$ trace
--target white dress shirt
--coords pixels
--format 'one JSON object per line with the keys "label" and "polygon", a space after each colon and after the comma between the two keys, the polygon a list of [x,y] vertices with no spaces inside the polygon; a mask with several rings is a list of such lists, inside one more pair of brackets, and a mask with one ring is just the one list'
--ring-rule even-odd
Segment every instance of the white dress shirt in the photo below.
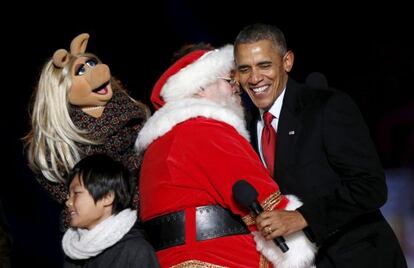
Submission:
{"label": "white dress shirt", "polygon": [[[277,134],[277,132],[278,124],[281,110],[285,93],[285,87],[282,92],[271,107],[268,112],[270,112],[274,117],[272,123],[271,123]],[[263,115],[265,111],[260,109],[259,108],[260,114],[260,120],[258,120],[257,125],[257,131],[258,147],[260,155],[260,157],[264,165],[266,166],[266,164],[263,157],[261,139],[262,133],[264,126]]]}

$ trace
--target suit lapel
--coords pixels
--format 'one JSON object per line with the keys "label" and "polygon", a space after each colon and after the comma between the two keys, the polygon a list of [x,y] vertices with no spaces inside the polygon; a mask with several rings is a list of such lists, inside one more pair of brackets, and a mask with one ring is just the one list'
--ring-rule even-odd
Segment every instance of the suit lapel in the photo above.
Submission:
{"label": "suit lapel", "polygon": [[276,150],[275,165],[275,174],[274,178],[284,177],[284,174],[281,173],[281,170],[289,169],[294,160],[295,146],[301,130],[301,123],[299,119],[301,108],[299,96],[299,85],[291,79],[289,79],[286,90],[278,125]]}
{"label": "suit lapel", "polygon": [[[275,171],[274,178],[281,178],[285,177],[283,171],[289,168],[289,167],[293,162],[294,158],[295,146],[301,130],[301,123],[299,119],[301,110],[300,99],[299,97],[300,85],[291,79],[289,79],[286,90],[278,125],[275,164]],[[257,121],[259,120],[260,114],[257,108],[255,108],[250,110],[250,116],[247,121],[249,130],[251,137],[251,144],[258,155],[259,153],[258,147],[257,126]]]}

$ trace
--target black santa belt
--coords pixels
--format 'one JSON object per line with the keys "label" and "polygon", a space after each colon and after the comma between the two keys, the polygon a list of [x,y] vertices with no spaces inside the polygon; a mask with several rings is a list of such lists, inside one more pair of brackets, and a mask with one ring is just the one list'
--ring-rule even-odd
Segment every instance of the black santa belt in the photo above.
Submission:
{"label": "black santa belt", "polygon": [[[196,207],[196,240],[201,241],[221,237],[233,235],[246,234],[250,233],[240,216],[234,214],[229,210],[217,205],[210,205],[208,206],[204,206]],[[177,212],[166,214],[152,219],[143,223],[143,227],[148,235],[149,240],[153,247],[157,251],[171,247],[185,244],[185,211],[183,210]]]}

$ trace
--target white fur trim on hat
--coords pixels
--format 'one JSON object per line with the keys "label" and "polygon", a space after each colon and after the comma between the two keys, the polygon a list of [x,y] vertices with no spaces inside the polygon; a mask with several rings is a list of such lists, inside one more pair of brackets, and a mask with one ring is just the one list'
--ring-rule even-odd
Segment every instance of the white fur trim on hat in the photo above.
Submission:
{"label": "white fur trim on hat", "polygon": [[169,78],[163,87],[160,94],[163,99],[167,102],[188,97],[198,92],[201,87],[205,87],[217,80],[217,77],[227,75],[227,73],[231,71],[234,66],[233,47],[232,45],[227,45],[221,48],[213,50],[208,52],[191,64],[183,68],[174,75]]}
{"label": "white fur trim on hat", "polygon": [[178,101],[167,102],[164,106],[153,114],[144,125],[138,135],[135,145],[136,150],[140,152],[146,149],[154,140],[168,132],[176,125],[189,119],[201,116],[207,118],[213,119],[224,122],[234,127],[238,133],[249,141],[249,136],[244,118],[240,117],[230,109],[207,99],[188,98]]}

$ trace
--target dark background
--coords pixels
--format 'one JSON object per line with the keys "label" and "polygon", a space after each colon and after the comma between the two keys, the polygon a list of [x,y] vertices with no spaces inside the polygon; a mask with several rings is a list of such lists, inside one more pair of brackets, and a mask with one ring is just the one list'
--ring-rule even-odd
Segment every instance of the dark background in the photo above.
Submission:
{"label": "dark background", "polygon": [[284,31],[289,47],[295,54],[295,62],[291,77],[303,83],[308,74],[315,71],[322,72],[327,78],[329,85],[348,93],[358,104],[370,130],[385,168],[390,169],[412,167],[414,140],[413,130],[414,112],[414,92],[412,80],[414,76],[414,63],[413,20],[409,8],[398,4],[363,7],[355,3],[343,2],[332,5],[301,4],[296,1],[290,5],[273,1],[230,2],[220,1],[199,2],[182,0],[147,3],[138,2],[127,5],[108,3],[89,7],[82,3],[68,3],[65,7],[48,9],[38,6],[31,10],[27,8],[3,9],[11,16],[1,19],[2,30],[3,88],[1,147],[5,149],[3,155],[2,175],[0,181],[0,195],[13,239],[13,267],[23,267],[26,263],[36,267],[59,267],[62,256],[60,244],[61,234],[58,227],[59,207],[39,186],[27,166],[21,139],[29,130],[28,104],[43,64],[51,57],[56,49],[69,47],[70,42],[78,33],[87,32],[91,35],[87,51],[97,54],[111,69],[112,73],[123,81],[133,97],[149,104],[149,96],[152,86],[163,71],[168,67],[171,55],[185,43],[204,41],[216,46],[232,43],[239,30],[246,25],[258,22],[274,24]]}

